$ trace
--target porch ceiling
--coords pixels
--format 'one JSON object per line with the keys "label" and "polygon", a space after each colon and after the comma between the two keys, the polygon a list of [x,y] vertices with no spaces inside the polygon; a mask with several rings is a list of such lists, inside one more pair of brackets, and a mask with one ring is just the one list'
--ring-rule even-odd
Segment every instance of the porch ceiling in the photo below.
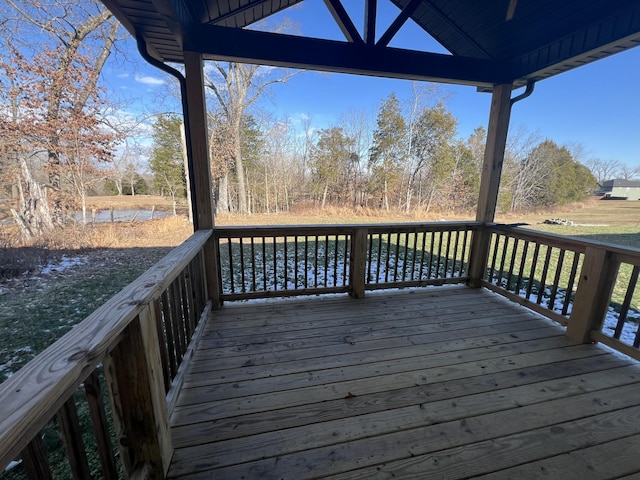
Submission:
{"label": "porch ceiling", "polygon": [[[376,0],[365,0],[365,26],[355,26],[339,0],[324,0],[345,36],[345,42],[263,32],[244,28],[303,0],[102,0],[132,34],[145,40],[153,56],[164,62],[183,62],[183,50],[200,51],[207,58],[348,73],[464,84],[489,87],[495,84],[513,82],[518,86],[530,80],[537,81],[638,45],[640,41],[640,0],[492,0],[484,3],[474,0],[391,0],[399,9],[397,19],[384,31],[375,32]],[[423,45],[415,44],[415,50],[403,50],[386,46],[409,17],[449,51],[450,55],[423,52]]]}

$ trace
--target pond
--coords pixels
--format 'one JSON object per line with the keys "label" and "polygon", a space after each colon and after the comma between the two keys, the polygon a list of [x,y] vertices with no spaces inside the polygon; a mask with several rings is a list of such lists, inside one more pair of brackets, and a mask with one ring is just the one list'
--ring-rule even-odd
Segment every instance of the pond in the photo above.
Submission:
{"label": "pond", "polygon": [[[94,221],[98,223],[103,223],[112,221],[112,215],[114,222],[143,221],[155,218],[162,218],[172,215],[172,212],[146,209],[142,209],[132,210],[102,210],[97,212],[95,216],[95,220],[92,219],[92,213],[87,211],[87,222],[90,223]],[[82,221],[82,213],[78,212],[75,216],[76,220],[80,222]]]}

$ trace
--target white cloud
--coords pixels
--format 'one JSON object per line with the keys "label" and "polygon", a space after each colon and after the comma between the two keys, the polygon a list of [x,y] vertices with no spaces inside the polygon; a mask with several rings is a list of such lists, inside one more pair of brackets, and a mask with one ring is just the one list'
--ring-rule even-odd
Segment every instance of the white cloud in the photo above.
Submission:
{"label": "white cloud", "polygon": [[134,78],[136,82],[141,83],[147,85],[163,85],[166,83],[163,79],[155,77],[143,75],[136,75]]}

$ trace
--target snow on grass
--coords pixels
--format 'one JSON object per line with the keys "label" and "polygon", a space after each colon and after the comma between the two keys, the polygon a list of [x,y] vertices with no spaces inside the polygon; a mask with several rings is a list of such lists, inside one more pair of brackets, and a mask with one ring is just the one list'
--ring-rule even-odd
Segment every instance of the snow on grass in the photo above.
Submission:
{"label": "snow on grass", "polygon": [[67,269],[77,266],[85,264],[89,261],[87,256],[78,256],[70,257],[63,255],[59,261],[54,262],[50,262],[40,270],[40,275],[49,275],[53,273],[61,272]]}

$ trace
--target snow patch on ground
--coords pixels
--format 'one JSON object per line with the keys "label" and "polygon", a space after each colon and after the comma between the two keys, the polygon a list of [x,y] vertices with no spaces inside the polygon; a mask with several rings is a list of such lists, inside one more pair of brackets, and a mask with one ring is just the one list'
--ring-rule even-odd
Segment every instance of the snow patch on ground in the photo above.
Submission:
{"label": "snow patch on ground", "polygon": [[63,255],[59,261],[55,262],[51,262],[46,265],[40,272],[40,274],[45,275],[49,275],[53,273],[57,273],[73,267],[85,264],[89,260],[87,256],[78,256],[70,257]]}

